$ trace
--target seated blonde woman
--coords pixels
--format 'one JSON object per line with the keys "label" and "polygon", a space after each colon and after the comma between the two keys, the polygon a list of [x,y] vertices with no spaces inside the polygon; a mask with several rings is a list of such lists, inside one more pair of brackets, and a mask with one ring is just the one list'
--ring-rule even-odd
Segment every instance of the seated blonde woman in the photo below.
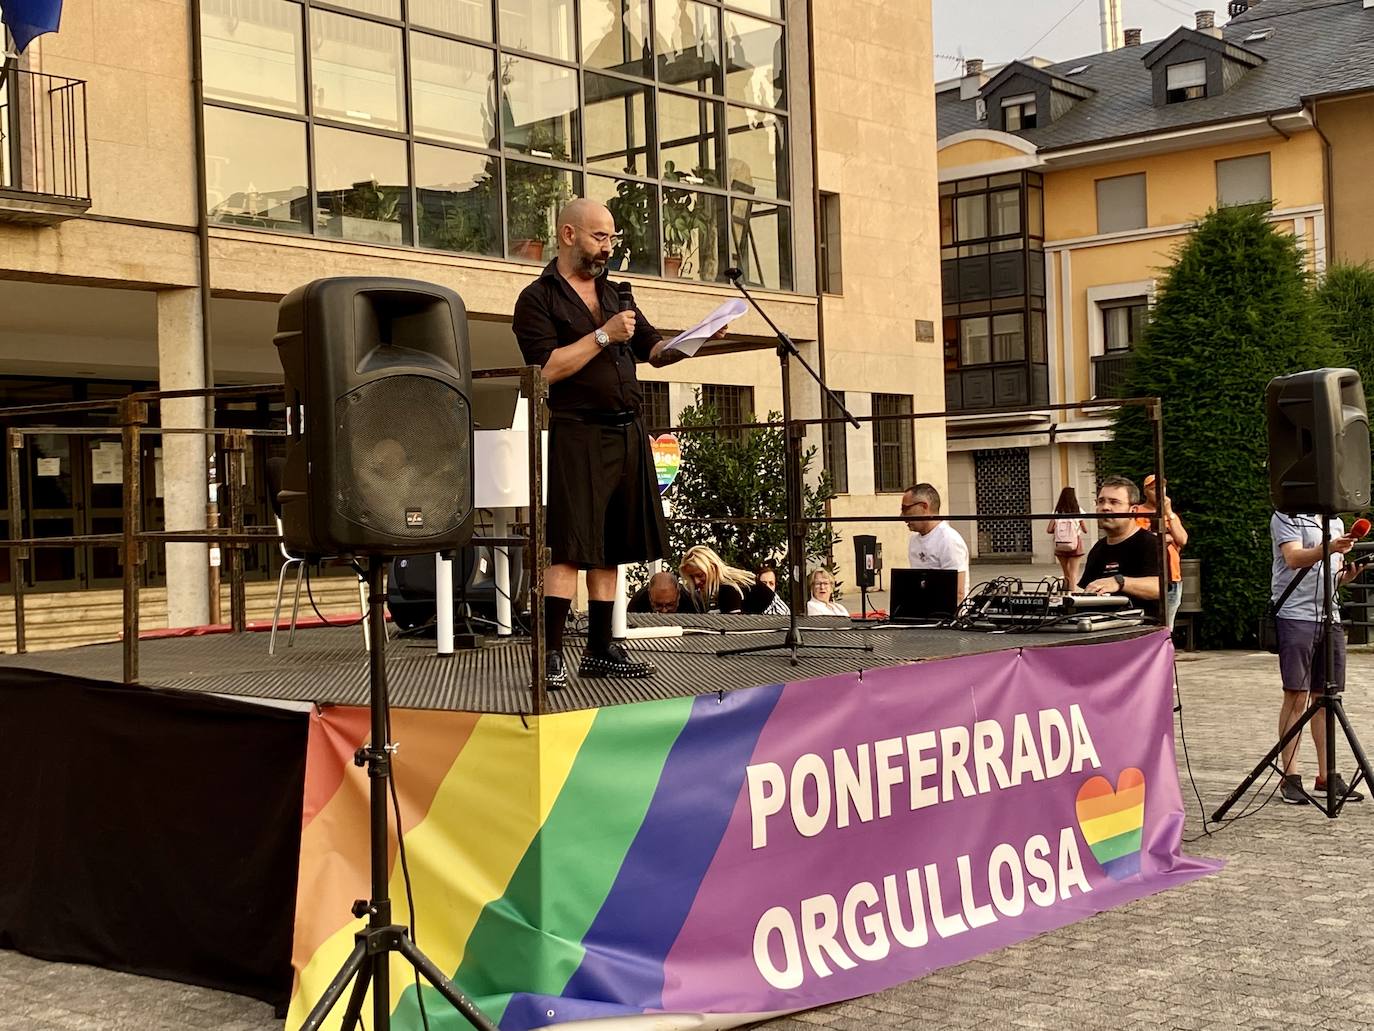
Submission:
{"label": "seated blonde woman", "polygon": [[683,557],[679,570],[680,575],[695,586],[702,608],[708,612],[734,613],[743,612],[746,591],[755,584],[754,575],[747,571],[726,565],[717,553],[707,546],[699,545],[690,548]]}
{"label": "seated blonde woman", "polygon": [[822,567],[812,572],[808,578],[808,587],[810,596],[807,603],[807,615],[812,616],[821,615],[850,616],[849,611],[841,604],[832,600],[834,581],[832,575]]}

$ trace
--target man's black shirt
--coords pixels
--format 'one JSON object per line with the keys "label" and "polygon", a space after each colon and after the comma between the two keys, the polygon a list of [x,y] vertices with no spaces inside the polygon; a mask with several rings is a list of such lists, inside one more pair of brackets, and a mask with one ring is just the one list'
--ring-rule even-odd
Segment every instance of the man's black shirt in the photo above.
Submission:
{"label": "man's black shirt", "polygon": [[[525,362],[543,367],[554,350],[573,343],[595,331],[622,309],[619,295],[605,274],[597,279],[597,292],[602,310],[602,323],[598,323],[571,285],[558,273],[556,259],[519,296],[514,311],[513,328]],[[622,344],[610,343],[575,374],[550,386],[549,407],[558,411],[639,412],[643,395],[635,371],[635,361],[646,361],[662,336],[635,306],[636,330],[632,339]]]}
{"label": "man's black shirt", "polygon": [[[1111,544],[1104,538],[1098,540],[1088,553],[1078,587],[1083,587],[1095,580],[1120,574],[1124,577],[1158,577],[1158,542],[1155,534],[1147,530],[1138,529],[1119,544]],[[1150,618],[1158,618],[1159,604],[1143,599],[1131,599]]]}

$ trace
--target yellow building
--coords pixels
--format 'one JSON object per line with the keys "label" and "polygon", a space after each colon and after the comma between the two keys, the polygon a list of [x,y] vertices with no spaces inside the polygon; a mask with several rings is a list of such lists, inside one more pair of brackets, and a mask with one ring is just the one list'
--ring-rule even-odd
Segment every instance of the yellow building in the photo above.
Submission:
{"label": "yellow building", "polygon": [[[1054,64],[1028,58],[989,72],[970,60],[961,79],[937,85],[946,398],[961,414],[948,422],[952,511],[1051,512],[1062,486],[1072,486],[1089,509],[1099,474],[1095,450],[1109,435],[1106,411],[980,415],[978,410],[1074,402],[1112,396],[1152,300],[1160,272],[1197,218],[1216,206],[1269,199],[1274,222],[1299,238],[1315,273],[1331,262],[1374,260],[1374,194],[1367,181],[1374,151],[1374,6],[1371,0],[1262,0],[1217,29],[1208,11],[1159,42],[1141,43],[1139,30],[1126,30],[1123,48]],[[1053,543],[1039,524],[988,523],[967,532],[976,555],[987,558],[1049,560]]]}
{"label": "yellow building", "polygon": [[[633,283],[641,309],[664,331],[686,328],[734,293],[723,273],[736,264],[772,314],[858,414],[939,408],[937,219],[930,4],[863,0],[209,0],[66,0],[60,31],[34,41],[0,84],[0,405],[116,397],[133,388],[190,388],[281,379],[272,339],[278,299],[304,282],[328,275],[397,275],[452,286],[467,302],[476,367],[519,364],[509,319],[518,293],[551,257],[550,223],[562,200],[581,192],[612,203],[629,235],[612,273]],[[23,467],[24,536],[112,531],[121,525],[118,485],[95,473],[101,441],[55,433],[33,439]],[[667,426],[700,388],[730,421],[780,408],[778,366],[765,322],[752,313],[735,324],[735,352],[645,372],[649,423]],[[835,514],[891,513],[915,473],[944,483],[942,426],[871,428],[815,437],[845,489]],[[199,446],[168,444],[168,454],[148,453],[149,524],[192,529],[205,519],[206,457]],[[148,585],[170,587],[173,624],[205,621],[206,548],[181,543],[149,557]],[[46,550],[27,569],[32,590],[65,591],[118,585],[113,553]],[[215,412],[217,425],[272,425],[281,413],[236,401]],[[268,520],[262,451],[249,456],[249,518]],[[799,416],[820,416],[819,392],[799,370],[793,384]],[[848,524],[845,531],[877,533],[898,554],[906,534],[899,524]],[[257,576],[270,577],[277,556],[264,546],[250,559]],[[174,418],[198,424],[204,413],[185,404]]]}

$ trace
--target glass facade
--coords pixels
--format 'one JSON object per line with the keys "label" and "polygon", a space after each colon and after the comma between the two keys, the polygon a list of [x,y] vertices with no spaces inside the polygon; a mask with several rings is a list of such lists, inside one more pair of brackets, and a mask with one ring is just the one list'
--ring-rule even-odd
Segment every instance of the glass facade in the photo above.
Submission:
{"label": "glass facade", "polygon": [[941,257],[946,403],[950,410],[979,410],[1049,403],[1043,227],[1043,186],[1038,173],[1011,173],[940,184]]}
{"label": "glass facade", "polygon": [[791,290],[793,261],[787,44],[781,0],[328,0],[201,0],[209,211],[216,223],[392,246],[410,246],[542,262],[553,256],[556,212],[572,196],[588,195],[607,203],[626,238],[611,260],[615,270],[715,282],[734,264],[752,285]]}

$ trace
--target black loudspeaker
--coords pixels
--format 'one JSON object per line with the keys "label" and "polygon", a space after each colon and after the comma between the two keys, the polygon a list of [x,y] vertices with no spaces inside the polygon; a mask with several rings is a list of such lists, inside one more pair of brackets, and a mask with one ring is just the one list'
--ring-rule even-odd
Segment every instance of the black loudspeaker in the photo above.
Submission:
{"label": "black loudspeaker", "polygon": [[285,376],[288,439],[280,498],[285,543],[290,550],[309,555],[421,553],[458,548],[470,541],[473,517],[473,475],[470,359],[465,306],[457,293],[439,286],[402,279],[347,277],[316,280],[291,292],[280,303],[275,341]]}
{"label": "black loudspeaker", "polygon": [[1318,369],[1276,378],[1269,382],[1266,395],[1270,495],[1275,509],[1288,514],[1334,514],[1364,509],[1370,503],[1371,459],[1367,406],[1360,375],[1352,369]]}
{"label": "black loudspeaker", "polygon": [[855,587],[872,589],[875,585],[876,576],[882,569],[882,546],[874,535],[855,535],[853,539],[855,550]]}

